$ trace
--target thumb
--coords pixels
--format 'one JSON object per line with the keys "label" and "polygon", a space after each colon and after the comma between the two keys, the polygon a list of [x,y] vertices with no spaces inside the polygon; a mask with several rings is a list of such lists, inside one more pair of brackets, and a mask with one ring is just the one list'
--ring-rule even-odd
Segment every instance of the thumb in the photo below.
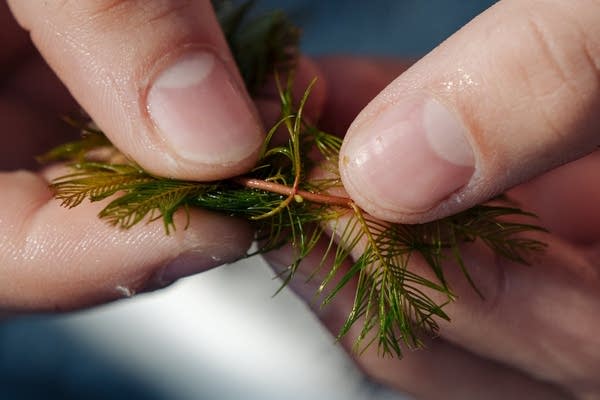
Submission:
{"label": "thumb", "polygon": [[598,146],[600,117],[600,27],[597,23],[600,13],[600,5],[593,1],[564,2],[559,0],[519,1],[503,0],[470,23],[393,82],[364,109],[350,127],[341,151],[340,166],[343,182],[349,194],[368,212],[380,218],[405,223],[419,223],[453,214],[490,198],[545,171],[593,151]]}
{"label": "thumb", "polygon": [[61,2],[9,1],[12,12],[22,26],[29,30],[33,41],[46,60],[75,97],[116,145],[145,169],[155,174],[183,179],[211,180],[232,176],[249,170],[256,161],[262,140],[260,124],[208,0],[190,1],[171,0],[151,1],[78,0]]}

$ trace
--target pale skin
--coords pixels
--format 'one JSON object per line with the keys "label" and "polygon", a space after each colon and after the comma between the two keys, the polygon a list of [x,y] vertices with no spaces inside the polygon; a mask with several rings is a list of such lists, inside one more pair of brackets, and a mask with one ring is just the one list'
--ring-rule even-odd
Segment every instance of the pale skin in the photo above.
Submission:
{"label": "pale skin", "polygon": [[[355,358],[359,366],[372,378],[422,398],[600,398],[600,345],[599,341],[600,279],[597,258],[600,234],[599,190],[595,184],[600,170],[597,153],[600,97],[600,5],[597,1],[503,0],[405,72],[406,64],[379,60],[329,58],[318,62],[327,92],[317,93],[312,115],[324,115],[322,126],[342,133],[351,125],[342,152],[351,162],[365,140],[362,128],[406,100],[404,93],[434,99],[457,121],[473,154],[457,161],[474,160],[468,175],[460,171],[452,177],[467,180],[446,196],[424,187],[422,197],[394,198],[394,193],[360,189],[360,167],[340,165],[349,196],[375,216],[397,222],[422,222],[456,212],[529,180],[509,192],[522,207],[539,215],[541,224],[552,232],[541,237],[550,247],[527,267],[500,261],[475,246],[467,250],[474,277],[488,297],[482,302],[450,265],[447,272],[460,300],[446,309],[452,318],[424,351],[408,352],[403,360],[378,358],[374,350]],[[80,308],[169,284],[174,275],[159,272],[175,264],[179,277],[240,258],[252,240],[252,233],[244,222],[194,210],[189,228],[165,237],[161,223],[139,226],[123,233],[96,219],[97,206],[84,206],[68,212],[51,199],[46,180],[57,173],[56,168],[35,173],[11,171],[32,167],[31,158],[52,143],[61,142],[63,129],[55,117],[76,107],[62,83],[123,151],[152,172],[179,178],[207,179],[235,176],[252,165],[261,141],[255,108],[245,99],[236,106],[247,122],[243,127],[226,127],[242,136],[240,148],[228,153],[231,159],[188,158],[177,144],[195,145],[189,137],[166,138],[148,100],[162,94],[151,85],[164,69],[181,59],[204,68],[212,86],[224,84],[244,99],[247,94],[236,85],[239,78],[207,2],[159,1],[143,8],[140,1],[87,1],[59,2],[8,1],[13,14],[59,79],[50,72],[2,2],[0,9],[2,36],[10,38],[0,50],[0,65],[3,75],[0,97],[0,120],[7,145],[2,147],[0,215],[0,310],[6,313]],[[336,333],[352,300],[350,287],[333,305],[316,314]],[[420,188],[405,175],[398,175],[396,186]],[[183,82],[170,77],[161,81],[169,90]],[[274,264],[285,262],[285,251],[270,256]],[[266,99],[259,106],[263,117],[272,112]],[[364,153],[372,167],[378,161],[369,150]],[[199,77],[187,74],[183,81],[196,84]],[[229,70],[228,78],[211,68]],[[300,294],[308,292],[296,284],[292,287]],[[575,161],[548,173],[542,173],[570,161]],[[438,184],[436,175],[424,183]],[[348,346],[353,340],[352,333],[343,343]]]}

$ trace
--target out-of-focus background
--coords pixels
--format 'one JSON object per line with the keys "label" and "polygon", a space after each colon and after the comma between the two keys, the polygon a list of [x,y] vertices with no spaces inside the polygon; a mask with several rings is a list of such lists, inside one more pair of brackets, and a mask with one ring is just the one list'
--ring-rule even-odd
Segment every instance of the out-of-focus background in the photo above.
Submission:
{"label": "out-of-focus background", "polygon": [[[153,400],[214,399],[329,399],[401,399],[405,397],[374,384],[360,374],[342,350],[296,297],[286,290],[272,298],[279,284],[261,258],[253,258],[186,279],[164,290],[89,310],[66,315],[21,317],[0,324],[0,399],[130,399]],[[407,56],[414,57],[425,53],[495,1],[489,0],[372,0],[366,2],[343,0],[262,0],[257,3],[261,9],[284,8],[303,30],[303,52],[310,54],[342,53]]]}

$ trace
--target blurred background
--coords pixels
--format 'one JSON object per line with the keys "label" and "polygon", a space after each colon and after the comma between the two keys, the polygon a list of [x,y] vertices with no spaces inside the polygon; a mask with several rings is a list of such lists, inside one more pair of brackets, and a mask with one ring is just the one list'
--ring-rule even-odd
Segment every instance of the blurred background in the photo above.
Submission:
{"label": "blurred background", "polygon": [[[0,323],[0,399],[7,399],[192,399],[345,399],[403,399],[408,398],[374,384],[360,374],[343,351],[297,298],[286,290],[272,298],[279,285],[261,258],[253,258],[185,279],[167,289],[85,311],[60,316],[26,316]],[[305,53],[316,55],[334,53],[412,57],[424,54],[495,1],[489,0],[372,0],[366,2],[343,0],[262,0],[257,2],[259,9],[285,9],[303,31],[302,48]]]}

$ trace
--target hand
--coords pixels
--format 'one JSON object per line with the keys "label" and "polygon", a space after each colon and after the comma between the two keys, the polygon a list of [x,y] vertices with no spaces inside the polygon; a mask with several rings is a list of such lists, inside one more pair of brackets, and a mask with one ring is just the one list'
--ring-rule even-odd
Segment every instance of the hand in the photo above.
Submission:
{"label": "hand", "polygon": [[[389,85],[354,121],[343,146],[341,171],[347,191],[363,207],[383,219],[405,222],[422,222],[455,213],[566,162],[594,151],[598,144],[600,92],[600,31],[596,22],[600,14],[598,2],[525,1],[504,1],[491,8]],[[409,363],[396,370],[379,365],[373,372],[381,379],[396,382],[428,397],[435,397],[435,386],[443,390],[453,385],[473,393],[487,388],[485,398],[512,392],[518,397],[533,398],[535,384],[511,376],[506,368],[485,360],[490,358],[533,378],[553,384],[555,388],[580,398],[600,397],[597,371],[600,366],[599,342],[595,333],[600,326],[595,317],[600,307],[600,275],[596,256],[599,246],[599,213],[596,205],[600,195],[594,184],[600,175],[600,158],[596,153],[519,187],[510,193],[524,208],[537,213],[553,234],[543,239],[551,246],[530,268],[504,263],[474,252],[472,263],[488,267],[489,271],[476,270],[489,298],[483,303],[459,288],[460,300],[447,309],[454,322],[442,328],[442,339],[426,354],[415,357],[422,368],[431,368],[448,381],[426,389],[423,381],[407,382],[400,371],[416,368]],[[455,288],[463,287],[455,278]]]}
{"label": "hand", "polygon": [[[262,141],[262,129],[243,87],[208,1],[83,1],[45,2],[16,0],[8,2],[18,22],[29,31],[35,45],[74,97],[123,151],[148,170],[161,175],[200,180],[233,176],[253,166]],[[167,284],[179,277],[237,259],[244,254],[254,236],[245,222],[219,215],[193,210],[189,227],[167,237],[160,221],[120,232],[94,217],[102,206],[86,204],[73,210],[62,209],[51,197],[47,184],[57,170],[45,170],[37,174],[30,172],[0,172],[0,312],[14,312],[71,309],[106,301]],[[75,103],[34,50],[25,34],[12,18],[5,3],[0,3],[0,37],[5,38],[0,54],[2,81],[0,88],[0,120],[3,142],[0,168],[7,170],[31,166],[32,159],[63,139],[67,126],[58,118],[76,109]],[[185,217],[182,213],[177,226],[185,226]]]}
{"label": "hand", "polygon": [[600,213],[597,206],[600,194],[596,184],[600,175],[600,155],[583,156],[597,149],[600,123],[600,29],[597,23],[600,13],[598,1],[503,1],[488,10],[395,80],[363,110],[348,131],[341,154],[341,171],[346,189],[358,204],[379,218],[402,222],[424,222],[463,210],[571,160],[580,160],[548,173],[508,193],[525,209],[538,213],[541,223],[553,233],[542,238],[550,247],[528,267],[506,263],[473,249],[469,261],[488,300],[479,301],[457,276],[452,280],[460,299],[446,309],[453,321],[441,328],[441,340],[435,340],[426,352],[408,353],[406,361],[380,360],[372,353],[356,358],[362,367],[374,377],[427,398],[596,398],[600,396],[598,323],[596,316],[600,310],[598,251],[600,247]]}
{"label": "hand", "polygon": [[[460,300],[447,309],[454,322],[442,328],[443,343],[434,346],[437,367],[452,359],[453,372],[443,368],[446,380],[456,372],[451,381],[474,392],[487,386],[486,396],[462,396],[491,398],[494,393],[514,391],[515,396],[533,398],[532,384],[493,370],[501,367],[484,359],[492,359],[534,378],[555,385],[556,389],[580,398],[599,398],[600,343],[596,333],[600,325],[596,317],[600,307],[600,272],[597,257],[600,241],[597,180],[600,176],[599,153],[580,158],[597,149],[600,120],[600,27],[600,3],[593,1],[503,1],[491,8],[390,84],[361,113],[349,129],[341,154],[341,171],[347,192],[363,207],[379,218],[403,222],[422,222],[458,212],[569,161],[580,159],[508,193],[525,209],[535,212],[552,234],[544,238],[550,248],[528,268],[501,262],[474,250],[471,262],[490,269],[477,273],[489,300],[480,302],[459,289]],[[396,374],[380,365],[376,376],[391,382]],[[459,348],[463,357],[447,354]],[[442,391],[451,384],[439,384]]]}
{"label": "hand", "polygon": [[[600,397],[600,349],[598,313],[600,309],[600,270],[597,257],[600,246],[600,190],[596,183],[600,177],[600,153],[592,153],[598,146],[600,91],[600,30],[597,23],[600,13],[598,2],[504,1],[487,11],[387,86],[352,122],[342,149],[341,170],[346,188],[359,205],[380,218],[400,222],[423,222],[455,213],[529,180],[508,193],[524,209],[539,214],[540,223],[552,232],[539,238],[549,246],[529,267],[498,259],[478,245],[466,246],[467,260],[476,283],[487,299],[478,298],[454,264],[444,269],[459,300],[445,307],[453,322],[441,324],[440,338],[432,339],[425,351],[406,351],[404,360],[381,359],[374,348],[355,358],[360,367],[372,378],[424,398],[540,398],[571,398],[590,399]],[[388,66],[363,60],[339,59],[322,62],[330,92],[324,116],[332,116],[343,107],[330,102],[351,99],[338,127],[360,108],[379,90],[382,77],[392,78]],[[337,333],[353,302],[351,287],[324,309],[310,302],[327,327]],[[309,301],[315,291],[297,278],[292,287]],[[286,265],[285,252],[270,256],[274,264]],[[342,343],[349,348],[358,334],[352,331]],[[306,272],[318,265],[319,257],[305,265]],[[545,171],[575,159],[579,159],[543,175]],[[418,271],[421,264],[414,262],[411,267]]]}

